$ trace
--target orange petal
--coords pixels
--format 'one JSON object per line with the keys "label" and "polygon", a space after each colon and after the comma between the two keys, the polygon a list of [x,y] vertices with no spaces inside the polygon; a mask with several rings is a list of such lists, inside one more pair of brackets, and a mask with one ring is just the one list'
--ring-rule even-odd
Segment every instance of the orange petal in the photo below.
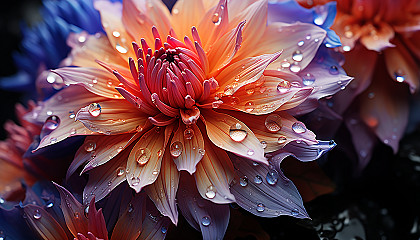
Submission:
{"label": "orange petal", "polygon": [[142,224],[145,213],[145,202],[146,198],[145,194],[141,193],[139,194],[135,194],[131,201],[128,205],[126,209],[120,216],[116,224],[111,237],[111,240],[122,240],[120,239],[134,240],[138,238],[142,229]]}
{"label": "orange petal", "polygon": [[[77,113],[75,119],[83,123],[85,127],[94,132],[103,133],[108,135],[111,134],[118,134],[122,133],[133,132],[145,126],[148,121],[148,116],[132,106],[133,105],[125,100],[106,100],[104,101],[92,103],[87,106],[80,109]],[[94,108],[99,109],[99,113],[92,114],[92,104],[99,104]]]}
{"label": "orange petal", "polygon": [[58,190],[60,194],[61,203],[60,204],[65,220],[67,226],[71,233],[75,236],[79,233],[86,234],[88,231],[88,219],[86,218],[84,209],[82,204],[77,201],[71,193],[60,185],[54,183]]}
{"label": "orange petal", "polygon": [[166,148],[165,154],[164,154],[162,162],[161,171],[158,177],[154,183],[146,187],[145,190],[150,199],[153,201],[156,207],[161,213],[163,215],[169,217],[174,224],[177,225],[178,219],[178,213],[175,199],[178,188],[179,178],[179,173],[176,166],[172,160],[170,155],[169,148]]}
{"label": "orange petal", "polygon": [[114,75],[104,70],[96,68],[87,68],[79,67],[81,68],[70,67],[66,67],[52,70],[52,72],[59,75],[63,80],[65,84],[75,85],[80,85],[84,87],[89,91],[99,96],[114,99],[124,99],[115,88],[121,83],[116,79]]}
{"label": "orange petal", "polygon": [[130,186],[138,192],[145,186],[153,183],[157,178],[160,172],[162,159],[163,155],[165,151],[165,145],[168,140],[167,138],[165,142],[165,130],[160,127],[154,127],[143,135],[138,141],[131,151],[129,156],[127,160],[127,172],[126,177],[128,182]]}
{"label": "orange petal", "polygon": [[28,224],[33,228],[42,239],[55,240],[64,240],[68,239],[65,232],[58,222],[46,211],[41,207],[34,205],[30,204],[23,207],[24,212],[27,216],[26,220],[27,220]]}
{"label": "orange petal", "polygon": [[395,47],[384,50],[385,55],[385,59],[388,72],[391,77],[398,82],[404,82],[408,84],[410,88],[411,94],[417,91],[419,86],[420,76],[420,71],[416,62],[407,48],[403,44],[402,42],[397,39],[394,39]]}
{"label": "orange petal", "polygon": [[112,47],[115,48],[114,55],[108,56],[111,58],[116,58],[120,57],[127,60],[129,56],[135,59],[135,54],[131,46],[131,42],[134,40],[133,37],[128,34],[125,29],[125,26],[122,20],[122,11],[123,5],[119,2],[114,2],[114,3],[106,1],[94,1],[94,7],[100,12],[102,25],[107,35]]}
{"label": "orange petal", "polygon": [[208,51],[213,43],[222,36],[228,31],[231,30],[229,22],[228,11],[228,7],[227,0],[219,0],[217,5],[208,10],[203,16],[201,21],[198,25],[198,29],[202,45],[205,51]]}
{"label": "orange petal", "polygon": [[368,24],[362,27],[361,31],[365,32],[365,34],[361,36],[360,40],[361,42],[367,49],[377,51],[379,52],[389,47],[393,47],[394,45],[390,43],[390,40],[394,38],[394,31],[391,26],[385,23],[381,22],[379,23],[378,23],[374,26],[370,24]]}
{"label": "orange petal", "polygon": [[274,61],[280,56],[281,52],[278,52],[273,54],[266,54],[255,57],[249,58],[244,59],[229,65],[225,68],[215,77],[218,82],[221,91],[218,91],[226,95],[231,95],[243,86],[255,82],[262,76],[264,71],[270,63]]}
{"label": "orange petal", "polygon": [[170,147],[171,151],[170,151],[174,161],[179,171],[185,170],[192,174],[196,171],[196,166],[199,161],[203,158],[204,150],[204,142],[202,134],[199,128],[195,124],[191,125],[187,128],[185,124],[181,123],[180,122],[179,126],[172,139]]}
{"label": "orange petal", "polygon": [[210,110],[206,110],[202,112],[205,120],[207,134],[210,140],[217,146],[232,153],[263,163],[269,164],[264,156],[264,150],[259,141],[252,131],[246,126],[246,124],[233,117],[226,114],[220,113]]}
{"label": "orange petal", "polygon": [[198,26],[205,13],[204,5],[202,0],[178,0],[172,9],[172,25],[175,32],[178,36],[187,36],[191,37],[191,26]]}
{"label": "orange petal", "polygon": [[229,186],[234,177],[234,172],[233,165],[229,157],[225,151],[215,146],[207,138],[205,141],[205,148],[206,150],[202,160],[197,165],[197,170],[194,175],[198,191],[203,198],[218,204],[231,203],[235,201],[235,197],[230,193]]}
{"label": "orange petal", "polygon": [[98,67],[94,60],[101,60],[106,62],[123,66],[127,65],[127,57],[114,57],[115,53],[115,49],[108,40],[107,36],[102,33],[97,33],[94,35],[89,35],[85,32],[80,33],[70,33],[68,38],[67,43],[72,49],[69,55],[61,64],[61,66],[70,66],[93,67]]}
{"label": "orange petal", "polygon": [[[313,144],[317,143],[316,137],[314,133],[306,128],[303,123],[299,122],[292,116],[285,112],[279,112],[266,116],[250,116],[247,114],[238,112],[226,111],[226,113],[246,123],[247,125],[261,142],[262,146],[266,146],[264,150],[266,152],[272,152],[278,150],[287,144],[292,141],[303,141],[309,144]],[[303,128],[297,133],[293,128],[293,124],[297,123]]]}

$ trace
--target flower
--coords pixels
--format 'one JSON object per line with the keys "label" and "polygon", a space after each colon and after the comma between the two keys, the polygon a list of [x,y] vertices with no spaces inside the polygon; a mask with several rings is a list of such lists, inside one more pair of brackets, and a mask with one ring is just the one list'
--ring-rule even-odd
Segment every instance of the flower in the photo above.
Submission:
{"label": "flower", "polygon": [[[415,94],[418,90],[420,75],[418,62],[420,58],[416,42],[419,37],[419,6],[418,1],[343,1],[339,0],[337,3],[338,13],[332,28],[340,37],[343,45],[339,50],[345,53],[345,61],[344,68],[350,76],[354,76],[355,80],[344,90],[325,103],[333,114],[343,116],[345,125],[350,132],[359,161],[356,170],[361,171],[368,163],[372,154],[372,150],[378,139],[383,143],[391,147],[395,154],[398,150],[399,141],[402,137],[407,125],[409,114],[409,105],[410,93]],[[314,4],[322,4],[329,1],[314,1]],[[331,125],[327,123],[330,130],[339,128]],[[333,116],[325,111],[323,115]],[[334,122],[341,122],[334,117]]]}
{"label": "flower", "polygon": [[72,34],[68,40],[73,49],[67,61],[74,67],[59,68],[38,79],[40,85],[50,82],[61,83],[62,90],[40,104],[26,119],[40,123],[53,116],[58,126],[42,139],[37,149],[57,143],[71,136],[88,135],[68,170],[68,178],[83,165],[82,173],[89,172],[89,180],[83,192],[83,201],[86,205],[95,196],[96,201],[101,200],[124,181],[139,194],[147,194],[160,212],[176,225],[178,220],[178,207],[191,225],[202,232],[204,239],[223,238],[229,219],[229,203],[235,202],[255,215],[267,217],[286,215],[301,218],[308,218],[297,189],[281,172],[280,163],[287,156],[292,155],[303,161],[314,160],[335,146],[335,142],[317,141],[314,134],[292,115],[304,114],[316,108],[318,98],[334,94],[351,81],[332,57],[320,48],[326,35],[326,30],[312,24],[298,23],[267,22],[268,1],[198,1],[194,0],[178,1],[170,13],[164,4],[158,0],[146,1],[128,1],[117,3],[102,1],[94,2],[100,13],[106,34],[84,35]]}

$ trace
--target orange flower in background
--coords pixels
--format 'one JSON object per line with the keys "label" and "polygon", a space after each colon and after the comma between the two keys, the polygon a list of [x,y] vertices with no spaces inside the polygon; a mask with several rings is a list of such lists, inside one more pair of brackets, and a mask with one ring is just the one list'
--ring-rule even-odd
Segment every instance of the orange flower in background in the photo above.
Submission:
{"label": "orange flower in background", "polygon": [[[391,147],[396,154],[399,142],[402,137],[407,125],[409,114],[409,103],[410,95],[418,91],[420,76],[419,62],[420,58],[418,43],[420,35],[419,31],[420,2],[416,0],[391,1],[378,1],[374,0],[362,1],[337,0],[337,16],[332,28],[341,37],[342,47],[339,49],[345,53],[345,63],[343,67],[349,75],[355,78],[346,90],[339,93],[326,103],[333,110],[344,117],[346,125],[352,135],[353,143],[359,158],[358,169],[363,169],[370,160],[376,139]],[[298,1],[304,5],[309,6],[320,4],[330,1]]]}
{"label": "orange flower in background", "polygon": [[[336,64],[324,66],[328,61],[323,62],[326,57],[314,59],[326,35],[325,30],[314,25],[301,23],[289,24],[274,22],[267,24],[267,1],[200,1],[192,0],[178,1],[170,13],[164,4],[157,0],[144,1],[124,1],[120,3],[97,1],[94,5],[100,12],[106,34],[88,35],[84,33],[74,35],[68,40],[74,49],[65,64],[76,66],[55,69],[39,80],[40,87],[50,84],[63,89],[37,107],[27,118],[36,122],[55,123],[55,128],[41,140],[38,149],[54,144],[74,135],[88,135],[68,171],[68,178],[83,165],[82,173],[89,172],[89,180],[83,194],[83,201],[86,205],[94,197],[98,202],[125,180],[137,193],[146,193],[163,216],[169,217],[175,225],[178,221],[178,207],[192,226],[201,230],[205,239],[221,238],[226,230],[229,217],[229,203],[235,202],[248,211],[259,216],[271,217],[286,215],[302,218],[308,217],[296,188],[281,172],[279,165],[284,156],[293,155],[304,161],[313,160],[336,145],[332,142],[318,142],[313,133],[290,114],[309,112],[317,107],[317,99],[335,93],[348,84],[350,80]],[[183,169],[190,174],[180,174]]]}

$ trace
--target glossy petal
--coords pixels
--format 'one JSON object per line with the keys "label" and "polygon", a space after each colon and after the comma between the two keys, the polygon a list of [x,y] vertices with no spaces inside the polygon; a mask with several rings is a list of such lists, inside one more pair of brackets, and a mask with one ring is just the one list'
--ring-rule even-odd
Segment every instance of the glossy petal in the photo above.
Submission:
{"label": "glossy petal", "polygon": [[[283,175],[282,171],[276,170],[276,176],[277,182],[273,185],[266,182],[266,177],[272,169],[267,166],[261,164],[254,166],[253,162],[249,160],[231,155],[232,160],[235,167],[237,176],[236,183],[231,188],[232,192],[236,199],[236,203],[244,209],[255,215],[263,217],[276,217],[282,215],[292,216],[298,218],[309,218],[303,205],[302,199],[293,183]],[[262,178],[263,182],[258,184],[253,181],[258,176]]]}
{"label": "glossy petal", "polygon": [[181,143],[182,150],[181,155],[177,156],[179,154],[172,155],[173,160],[177,167],[178,171],[185,170],[192,174],[196,171],[196,166],[199,161],[203,158],[203,153],[205,150],[203,137],[200,129],[194,123],[187,128],[184,124],[180,123],[179,126],[171,141],[170,149],[176,141],[177,142]]}
{"label": "glossy petal", "polygon": [[173,224],[177,225],[178,219],[178,213],[175,199],[178,188],[179,178],[179,173],[174,163],[171,158],[169,148],[166,148],[163,158],[162,162],[161,171],[158,177],[154,183],[146,187],[145,190],[150,199],[153,201],[156,207],[162,215],[170,218]]}
{"label": "glossy petal", "polygon": [[195,181],[189,176],[185,174],[181,176],[180,190],[178,192],[178,205],[183,215],[193,228],[202,232],[203,239],[222,239],[224,235],[228,225],[230,214],[229,209],[229,205],[225,204],[216,204],[206,200],[202,199],[193,183]]}
{"label": "glossy petal", "polygon": [[[203,112],[203,116],[205,120],[207,134],[210,140],[217,146],[225,150],[247,158],[249,158],[262,163],[267,163],[266,159],[264,156],[264,150],[261,145],[259,141],[251,130],[242,122],[237,119],[226,114],[220,113],[214,111],[208,110]],[[237,141],[232,140],[230,131],[231,127],[238,124],[239,124],[242,131],[243,129],[247,133],[246,137]]]}
{"label": "glossy petal", "polygon": [[217,204],[224,204],[234,202],[235,200],[234,196],[230,193],[229,186],[234,176],[233,166],[226,152],[215,146],[213,144],[210,140],[206,138],[205,143],[205,153],[202,160],[197,165],[197,170],[194,175],[197,187],[201,197]]}
{"label": "glossy petal", "polygon": [[99,209],[99,211],[96,210],[95,204],[95,200],[93,199],[92,199],[89,206],[88,215],[88,228],[89,232],[97,238],[108,240],[108,233],[106,228],[105,221],[104,217],[102,213],[102,209]]}
{"label": "glossy petal", "polygon": [[167,217],[163,217],[155,207],[151,201],[147,201],[146,204],[146,216],[143,221],[142,226],[142,230],[138,239],[153,240],[157,240],[164,239],[168,231],[171,222],[170,221]]}
{"label": "glossy petal", "polygon": [[[172,25],[175,31],[178,36],[191,36],[191,26],[198,26],[201,20],[205,14],[205,10],[204,5],[202,0],[178,0],[172,9]],[[211,21],[208,18],[207,21]]]}
{"label": "glossy petal", "polygon": [[61,226],[54,219],[50,214],[41,207],[34,205],[26,205],[23,209],[27,217],[26,219],[30,226],[35,229],[37,234],[43,239],[60,240],[66,240],[67,236],[65,232]]}

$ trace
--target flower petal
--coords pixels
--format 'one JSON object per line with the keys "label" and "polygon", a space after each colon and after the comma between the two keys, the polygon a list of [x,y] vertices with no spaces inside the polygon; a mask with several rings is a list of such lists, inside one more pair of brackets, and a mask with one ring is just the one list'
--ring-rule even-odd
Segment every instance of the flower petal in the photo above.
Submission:
{"label": "flower petal", "polygon": [[78,202],[72,194],[66,189],[59,185],[54,183],[57,188],[60,195],[61,201],[60,205],[68,228],[73,235],[73,236],[77,236],[77,233],[87,234],[88,230],[88,219],[86,218],[84,208],[82,204]]}
{"label": "flower petal", "polygon": [[96,210],[95,204],[95,200],[93,199],[92,199],[89,206],[88,215],[88,230],[89,230],[88,234],[90,233],[95,236],[94,240],[95,239],[99,238],[100,239],[108,240],[108,231],[107,231],[104,217],[102,213],[102,209],[99,209],[99,211]]}
{"label": "flower petal", "polygon": [[366,33],[360,39],[361,42],[367,49],[377,51],[379,52],[385,49],[390,47],[394,47],[394,45],[390,43],[390,40],[393,39],[395,34],[393,28],[387,24],[383,22],[378,22],[380,23],[375,23],[375,27],[371,24],[367,24],[362,27],[361,31]]}
{"label": "flower petal", "polygon": [[84,87],[89,91],[99,96],[114,99],[121,99],[123,98],[115,88],[121,83],[113,75],[106,71],[101,69],[96,68],[72,67],[65,67],[54,70],[52,70],[53,74],[58,74],[63,80],[65,84],[75,85],[80,85]]}
{"label": "flower petal", "polygon": [[206,199],[214,203],[221,204],[231,203],[235,201],[234,195],[230,194],[229,185],[233,179],[234,172],[232,163],[225,151],[215,146],[206,137],[205,144],[205,153],[202,160],[197,165],[197,170],[194,175],[198,190],[202,198]]}
{"label": "flower petal", "polygon": [[192,124],[187,128],[185,124],[181,123],[180,122],[179,126],[172,139],[170,147],[172,148],[175,144],[179,144],[181,148],[181,154],[177,157],[178,153],[172,156],[173,160],[175,163],[179,171],[185,170],[192,174],[196,171],[196,166],[199,161],[203,158],[204,146],[204,142],[202,134],[200,130],[196,124]]}
{"label": "flower petal", "polygon": [[[204,5],[202,0],[178,0],[172,9],[172,25],[176,34],[179,36],[191,36],[191,26],[198,26],[200,22],[205,14],[205,10]],[[211,19],[206,19],[209,21]]]}
{"label": "flower petal", "polygon": [[[192,33],[193,37],[195,41],[200,40],[198,41],[205,51],[208,51],[213,43],[231,29],[229,23],[228,10],[229,6],[227,0],[219,0],[217,5],[207,11],[198,25],[199,39],[197,39],[198,34],[196,34],[197,30],[193,28]],[[205,5],[207,1],[204,1]]]}
{"label": "flower petal", "polygon": [[41,207],[34,205],[30,204],[23,207],[24,213],[28,216],[26,219],[29,225],[34,229],[35,229],[37,234],[43,239],[60,240],[64,240],[68,239],[66,234],[62,227],[59,224],[50,214]]}
{"label": "flower petal", "polygon": [[157,240],[164,239],[168,231],[168,229],[170,225],[170,221],[167,217],[163,217],[155,207],[153,203],[154,202],[148,201],[146,203],[146,213],[147,217],[145,217],[142,223],[142,229],[140,235],[137,239]]}
{"label": "flower petal", "polygon": [[[94,132],[103,133],[108,135],[111,134],[118,134],[122,133],[133,132],[143,128],[148,122],[148,115],[136,109],[128,102],[124,100],[115,100],[112,99],[103,101],[92,103],[87,106],[80,109],[77,113],[75,119],[83,123],[85,127]],[[91,110],[92,104],[99,104],[99,115],[93,114],[92,116]]]}
{"label": "flower petal", "polygon": [[336,146],[336,143],[333,141],[320,141],[315,144],[309,145],[305,143],[291,142],[289,143],[279,151],[273,153],[274,157],[272,159],[272,163],[280,170],[280,164],[286,157],[291,156],[303,162],[309,161],[313,161],[319,158],[323,155],[328,152]]}
{"label": "flower petal", "polygon": [[[291,181],[283,175],[282,171],[275,170],[265,165],[260,164],[255,166],[252,162],[247,159],[232,155],[230,155],[236,170],[237,177],[236,182],[231,188],[232,192],[236,199],[236,203],[244,209],[255,215],[263,217],[276,217],[282,215],[292,216],[298,218],[309,218],[297,189]],[[274,184],[269,184],[267,180],[270,176],[275,179],[276,179]],[[258,178],[257,182],[253,181]],[[260,183],[260,178],[263,181]]]}
{"label": "flower petal", "polygon": [[140,191],[144,186],[152,184],[157,178],[161,169],[162,157],[165,151],[165,147],[168,140],[165,136],[166,128],[162,129],[159,127],[154,127],[143,135],[138,141],[132,149],[129,156],[127,160],[126,177],[129,184],[136,192],[140,192]]}
{"label": "flower petal", "polygon": [[[266,116],[252,116],[252,119],[248,114],[236,112],[230,112],[228,114],[244,122],[252,131],[258,139],[266,145],[265,152],[272,152],[276,151],[285,146],[289,143],[293,141],[303,141],[309,145],[317,143],[316,137],[314,133],[306,128],[303,123],[299,122],[292,116],[285,112],[277,112],[273,114]],[[297,132],[293,129],[294,123],[298,123],[302,128],[302,132]]]}
{"label": "flower petal", "polygon": [[[233,117],[226,114],[220,113],[210,110],[206,110],[202,112],[204,117],[206,126],[207,134],[210,140],[217,146],[225,150],[233,153],[262,163],[267,164],[267,160],[264,156],[264,150],[261,145],[259,141],[254,134],[246,125],[246,124]],[[235,141],[231,138],[231,134],[236,134],[233,132],[231,132],[231,126],[241,130],[244,130],[246,134],[241,134],[240,138]]]}
{"label": "flower petal", "polygon": [[141,193],[139,194],[135,194],[128,205],[122,213],[115,226],[110,240],[118,240],[122,239],[133,240],[137,239],[142,229],[142,225],[143,219],[145,215],[145,208],[146,198],[145,194]]}
{"label": "flower petal", "polygon": [[202,232],[203,239],[222,239],[226,231],[230,216],[229,205],[225,204],[216,204],[206,200],[202,199],[193,183],[194,181],[191,176],[184,174],[181,177],[180,189],[177,195],[178,205],[183,215],[193,228]]}
{"label": "flower petal", "polygon": [[174,224],[177,225],[178,219],[178,213],[175,199],[178,188],[179,178],[179,173],[172,159],[168,148],[167,147],[163,157],[161,171],[158,177],[154,183],[146,187],[145,190],[150,199],[153,201],[156,207],[161,213],[164,217],[165,216],[169,217]]}

